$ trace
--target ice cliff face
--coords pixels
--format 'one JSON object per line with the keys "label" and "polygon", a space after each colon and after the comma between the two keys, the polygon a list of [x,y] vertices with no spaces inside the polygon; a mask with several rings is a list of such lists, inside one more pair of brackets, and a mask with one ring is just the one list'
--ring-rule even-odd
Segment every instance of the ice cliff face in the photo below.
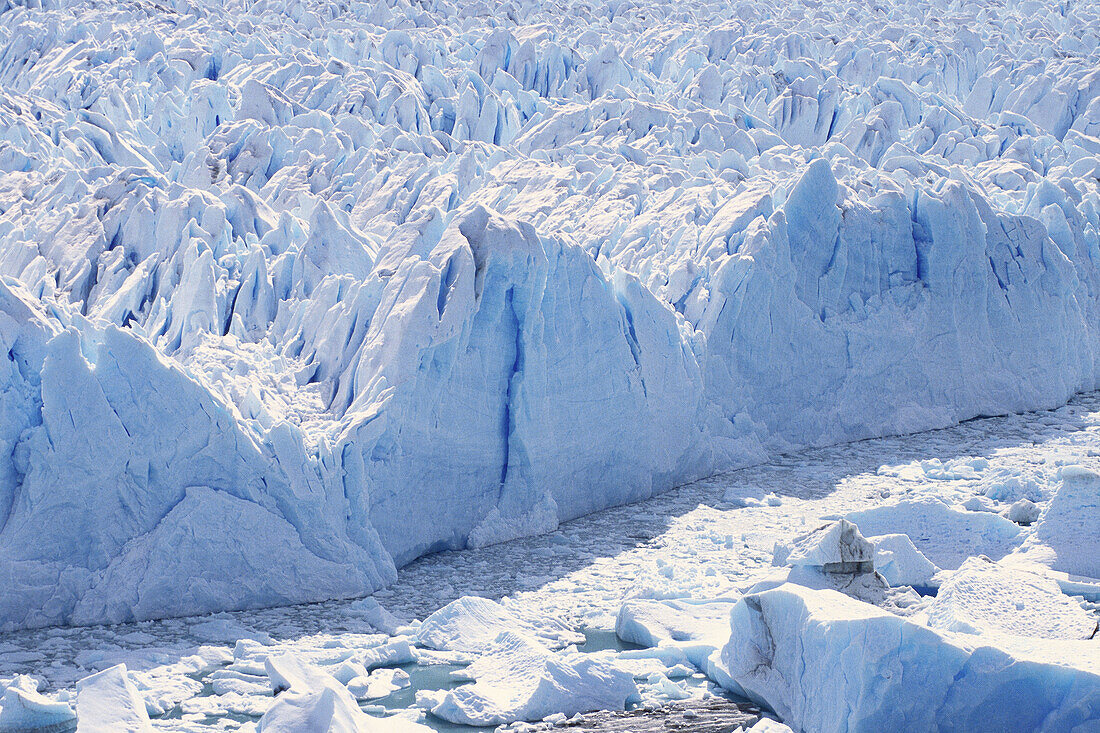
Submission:
{"label": "ice cliff face", "polygon": [[68,2],[0,3],[0,342],[9,357],[0,367],[0,628],[115,621],[360,595],[387,583],[398,566],[426,552],[505,540],[782,450],[947,425],[976,415],[1050,406],[1097,384],[1100,371],[1100,79],[1096,8],[1021,2],[986,9],[921,2],[884,9],[860,3],[590,3]]}

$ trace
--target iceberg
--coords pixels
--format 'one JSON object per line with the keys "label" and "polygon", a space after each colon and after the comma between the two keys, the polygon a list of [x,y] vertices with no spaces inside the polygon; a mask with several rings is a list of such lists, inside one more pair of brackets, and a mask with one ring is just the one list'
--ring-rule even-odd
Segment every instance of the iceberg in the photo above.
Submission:
{"label": "iceberg", "polygon": [[1100,718],[1100,660],[1095,643],[1089,641],[1001,639],[989,644],[982,638],[935,630],[832,591],[787,585],[742,599],[731,613],[731,635],[727,644],[714,656],[716,678],[726,687],[771,708],[792,728],[805,731],[862,730],[1043,731],[1083,730],[1096,726]]}
{"label": "iceberg", "polygon": [[40,694],[37,681],[27,675],[21,675],[10,681],[0,681],[0,731],[63,730],[71,729],[78,718],[67,701]]}
{"label": "iceberg", "polygon": [[150,733],[153,729],[144,700],[131,679],[125,665],[120,664],[81,679],[77,684],[76,708],[78,733]]}

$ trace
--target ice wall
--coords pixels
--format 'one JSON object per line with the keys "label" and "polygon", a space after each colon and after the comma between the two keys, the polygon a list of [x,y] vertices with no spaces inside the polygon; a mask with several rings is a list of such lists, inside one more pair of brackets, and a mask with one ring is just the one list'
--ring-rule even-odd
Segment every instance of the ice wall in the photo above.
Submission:
{"label": "ice wall", "polygon": [[1010,3],[998,9],[918,1],[879,12],[860,3],[630,3],[176,2],[156,5],[0,1],[0,340],[10,356],[0,378],[0,628],[123,620],[361,595],[387,582],[396,567],[430,551],[502,541],[784,450],[947,425],[976,415],[1052,406],[1098,383],[1100,294],[1100,82],[1095,7]]}

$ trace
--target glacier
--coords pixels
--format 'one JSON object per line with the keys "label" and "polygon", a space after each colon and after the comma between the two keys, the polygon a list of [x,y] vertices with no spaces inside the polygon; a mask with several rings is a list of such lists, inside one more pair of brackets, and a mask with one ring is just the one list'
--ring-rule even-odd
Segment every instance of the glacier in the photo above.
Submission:
{"label": "glacier", "polygon": [[[885,9],[837,0],[809,3],[509,2],[275,0],[259,3],[177,0],[156,4],[0,0],[0,342],[9,357],[0,367],[0,629],[117,622],[363,596],[394,581],[396,568],[433,551],[477,547],[554,529],[561,522],[787,451],[951,425],[973,417],[1055,406],[1100,384],[1100,85],[1096,7],[1016,2],[998,8],[922,0]],[[937,566],[958,566],[966,556],[942,558],[912,538]]]}

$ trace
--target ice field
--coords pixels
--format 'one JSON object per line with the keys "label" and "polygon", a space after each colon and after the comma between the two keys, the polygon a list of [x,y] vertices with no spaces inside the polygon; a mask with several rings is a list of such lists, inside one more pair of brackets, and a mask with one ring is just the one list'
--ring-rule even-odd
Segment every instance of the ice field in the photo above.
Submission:
{"label": "ice field", "polygon": [[[382,726],[370,701],[401,693],[455,725],[558,721],[592,710],[732,694],[797,730],[877,730],[903,721],[1082,731],[1099,724],[1094,595],[1100,581],[1100,480],[1092,454],[1092,395],[1100,387],[1100,5],[1085,1],[0,0],[0,730],[255,725],[259,731]],[[598,526],[648,513],[647,540],[684,534],[689,563],[599,536]],[[434,661],[475,681],[434,690],[408,680]],[[918,713],[899,704],[914,677],[938,692]],[[619,629],[614,650],[573,649],[587,631]],[[1034,697],[1033,718],[1000,719],[1005,698]],[[129,671],[111,670],[112,646],[175,650],[136,653]],[[460,596],[508,596],[516,608],[466,601],[427,622]]]}

